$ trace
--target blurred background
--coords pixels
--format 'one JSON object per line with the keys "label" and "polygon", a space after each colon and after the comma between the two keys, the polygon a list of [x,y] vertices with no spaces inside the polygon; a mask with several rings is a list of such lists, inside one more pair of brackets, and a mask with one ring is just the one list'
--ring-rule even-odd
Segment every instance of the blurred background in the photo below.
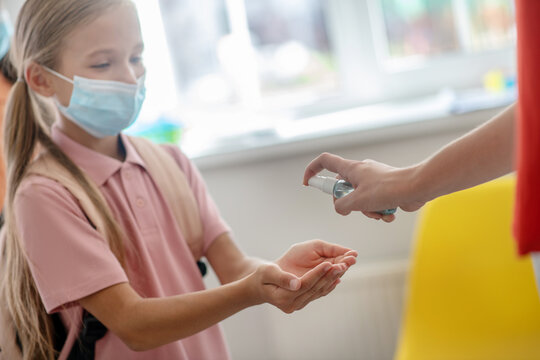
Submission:
{"label": "blurred background", "polygon": [[[207,0],[162,0],[158,3],[138,1],[147,48],[145,59],[149,74],[149,100],[138,126],[155,122],[156,118],[165,123],[180,123],[186,131],[182,144],[184,150],[194,156],[234,150],[254,134],[270,142],[327,129],[309,121],[299,125],[294,121],[377,103],[417,100],[421,97],[439,95],[443,110],[467,111],[494,104],[490,99],[485,99],[482,90],[498,94],[505,100],[514,93],[515,77],[514,45],[515,32],[512,0],[300,0],[292,3],[282,0]],[[365,120],[365,116],[352,121],[353,125]],[[464,99],[467,89],[469,97]]]}
{"label": "blurred background", "polygon": [[[294,243],[317,237],[359,250],[358,263],[333,294],[312,304],[299,313],[285,315],[267,305],[249,309],[223,322],[233,359],[391,359],[394,354],[400,322],[405,281],[417,215],[400,211],[392,224],[371,221],[356,213],[343,218],[334,212],[331,197],[301,186],[304,167],[319,153],[329,151],[354,160],[370,158],[396,166],[406,166],[422,160],[443,145],[485,121],[516,99],[515,30],[513,0],[234,0],[137,0],[146,48],[144,56],[147,69],[147,100],[138,122],[128,131],[161,142],[176,142],[199,167],[222,214],[233,229],[235,239],[248,254],[274,260]],[[13,20],[23,0],[10,0],[6,2]],[[218,284],[212,273],[207,279],[209,287]]]}

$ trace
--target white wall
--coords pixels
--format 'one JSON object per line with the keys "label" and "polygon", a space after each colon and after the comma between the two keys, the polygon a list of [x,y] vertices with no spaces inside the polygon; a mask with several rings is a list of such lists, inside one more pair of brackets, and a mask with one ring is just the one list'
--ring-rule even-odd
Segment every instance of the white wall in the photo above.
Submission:
{"label": "white wall", "polygon": [[[253,162],[200,169],[208,186],[224,217],[233,229],[235,238],[241,247],[249,254],[268,259],[275,259],[293,243],[315,238],[335,242],[358,250],[359,254],[357,266],[400,259],[407,259],[410,253],[416,214],[398,211],[397,220],[389,224],[368,219],[357,213],[342,218],[333,211],[332,201],[327,195],[301,185],[305,165],[322,151],[330,151],[347,158],[360,159],[370,158],[396,166],[410,165],[425,158],[445,144],[463,134],[498,111],[490,110],[453,118],[457,125],[451,130],[362,145],[322,147],[308,153],[291,153],[287,156]],[[224,322],[227,337],[235,359],[278,359],[280,345],[277,341],[276,316],[281,316],[267,306],[260,306],[238,314]],[[313,332],[312,323],[300,324],[294,314],[279,323]],[[312,341],[302,333],[298,333],[294,346],[309,352]],[[348,308],[327,308],[327,312],[335,312],[335,319],[342,319]],[[336,358],[347,358],[348,349],[341,346],[335,349]],[[352,324],[327,324],[338,331]],[[315,310],[311,316],[317,319],[320,307],[313,303]],[[307,314],[301,314],[296,317],[306,323]],[[309,305],[303,312],[311,312]],[[317,359],[316,351],[311,358]],[[216,282],[209,280],[210,286]]]}
{"label": "white wall", "polygon": [[9,13],[11,17],[13,24],[15,23],[16,16],[18,13],[24,2],[23,0],[2,0],[0,3]]}

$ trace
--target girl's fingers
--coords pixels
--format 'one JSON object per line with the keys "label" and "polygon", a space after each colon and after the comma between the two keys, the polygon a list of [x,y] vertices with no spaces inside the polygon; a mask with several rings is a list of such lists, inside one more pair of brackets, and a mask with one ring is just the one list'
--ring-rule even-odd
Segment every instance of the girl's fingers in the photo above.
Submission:
{"label": "girl's fingers", "polygon": [[314,243],[314,249],[320,257],[329,258],[333,258],[349,253],[354,250],[335,244],[329,243],[325,241],[321,240],[316,240]]}
{"label": "girl's fingers", "polygon": [[337,286],[338,285],[341,283],[341,279],[339,278],[338,278],[324,291],[322,296],[325,296],[332,292]]}
{"label": "girl's fingers", "polygon": [[[340,278],[338,278],[326,289],[320,297],[326,296],[327,295],[333,291],[340,283],[341,282]],[[307,306],[312,300],[306,302],[297,309],[298,310],[300,310]]]}
{"label": "girl's fingers", "polygon": [[319,282],[321,278],[323,278],[332,267],[332,264],[328,262],[323,262],[312,269],[306,273],[301,277],[301,286],[299,290],[300,294],[310,290]]}
{"label": "girl's fingers", "polygon": [[340,264],[332,266],[332,270],[328,271],[326,275],[316,284],[308,291],[298,297],[295,301],[295,308],[300,309],[304,307],[309,303],[327,294],[329,289],[333,286],[336,281],[343,275],[347,268],[345,264]]}
{"label": "girl's fingers", "polygon": [[344,256],[336,258],[334,262],[335,263],[344,263],[348,268],[356,263],[356,256],[345,256],[344,254]]}
{"label": "girl's fingers", "polygon": [[271,284],[283,288],[287,290],[294,291],[300,289],[301,283],[300,279],[294,275],[290,273],[284,271],[280,269],[277,265],[273,264],[269,264],[264,271],[264,276],[263,280],[265,285]]}
{"label": "girl's fingers", "polygon": [[338,263],[342,262],[346,259],[351,258],[355,260],[358,255],[358,252],[354,250],[350,250],[344,254],[336,257],[333,260],[334,263]]}

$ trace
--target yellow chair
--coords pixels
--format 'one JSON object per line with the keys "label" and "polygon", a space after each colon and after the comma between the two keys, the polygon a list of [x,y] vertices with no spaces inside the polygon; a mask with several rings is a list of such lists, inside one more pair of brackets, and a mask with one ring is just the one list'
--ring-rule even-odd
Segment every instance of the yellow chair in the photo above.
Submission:
{"label": "yellow chair", "polygon": [[536,289],[532,265],[529,257],[518,258],[511,230],[515,184],[514,177],[505,177],[480,186],[443,197],[428,203],[422,211],[417,230],[416,242],[408,282],[407,297],[395,360],[526,360],[540,359],[540,300]]}

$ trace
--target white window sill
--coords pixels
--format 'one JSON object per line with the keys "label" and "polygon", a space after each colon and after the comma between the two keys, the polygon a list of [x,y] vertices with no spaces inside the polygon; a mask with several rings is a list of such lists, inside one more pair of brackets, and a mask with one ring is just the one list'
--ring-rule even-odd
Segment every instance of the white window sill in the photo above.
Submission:
{"label": "white window sill", "polygon": [[301,119],[282,122],[278,125],[253,131],[240,132],[234,135],[204,139],[208,146],[203,148],[191,149],[182,145],[183,150],[196,164],[199,168],[211,168],[289,156],[302,153],[327,151],[335,147],[353,145],[363,145],[376,142],[387,142],[397,138],[430,134],[446,131],[457,131],[471,128],[484,122],[502,107],[510,104],[517,98],[514,91],[492,94],[488,94],[482,91],[471,91],[457,95],[448,89],[436,95],[404,102],[386,103],[355,108]]}

